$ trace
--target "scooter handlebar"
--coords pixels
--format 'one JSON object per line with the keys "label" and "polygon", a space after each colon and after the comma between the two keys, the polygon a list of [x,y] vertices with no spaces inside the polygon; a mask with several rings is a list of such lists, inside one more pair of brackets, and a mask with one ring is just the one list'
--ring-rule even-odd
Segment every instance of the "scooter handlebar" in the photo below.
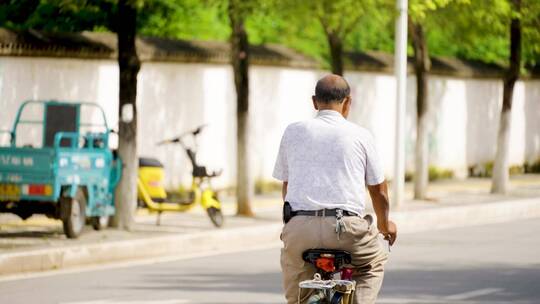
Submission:
{"label": "scooter handlebar", "polygon": [[157,145],[161,145],[171,143],[177,143],[181,141],[181,139],[182,138],[178,137],[176,138],[165,140],[158,142],[157,141]]}
{"label": "scooter handlebar", "polygon": [[207,124],[202,124],[204,125],[201,125],[192,131],[191,130],[191,134],[193,134],[195,136],[199,134],[203,129],[207,127]]}
{"label": "scooter handlebar", "polygon": [[157,145],[161,145],[171,143],[181,143],[181,141],[182,137],[187,136],[185,135],[192,134],[193,136],[197,136],[206,126],[207,128],[207,124],[202,124],[204,125],[201,125],[195,129],[186,132],[174,138],[166,140],[161,141],[157,143]]}
{"label": "scooter handlebar", "polygon": [[221,168],[220,170],[214,171],[210,174],[209,173],[208,177],[217,177],[221,175],[223,171]]}

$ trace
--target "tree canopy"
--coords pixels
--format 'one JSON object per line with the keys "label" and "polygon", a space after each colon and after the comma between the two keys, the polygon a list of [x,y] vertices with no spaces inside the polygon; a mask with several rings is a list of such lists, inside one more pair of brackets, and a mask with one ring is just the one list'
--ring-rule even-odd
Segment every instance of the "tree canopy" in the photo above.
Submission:
{"label": "tree canopy", "polygon": [[83,0],[8,0],[0,6],[0,26],[16,29],[24,29],[31,28],[49,31],[70,31],[97,30],[112,29],[112,16],[116,11],[117,5],[117,1],[107,0],[89,1]]}
{"label": "tree canopy", "polygon": [[[372,50],[393,52],[394,21],[395,9],[391,0],[350,1],[346,0],[334,1],[319,0],[301,5],[293,1],[267,0],[257,0],[257,7],[246,16],[246,26],[251,44],[272,43],[282,44],[314,57],[328,67],[330,58],[325,31],[320,21],[321,15],[330,29],[349,31],[344,40],[344,51],[365,51]],[[411,0],[409,6],[411,17],[421,19],[425,26],[428,48],[432,56],[451,56],[501,64],[507,64],[509,39],[506,25],[514,13],[509,0]],[[0,26],[16,29],[32,28],[49,31],[115,31],[117,0],[8,0],[0,5]],[[143,35],[182,39],[209,40],[228,40],[231,34],[226,5],[216,0],[137,0],[145,4],[138,19],[138,32]],[[519,14],[523,22],[523,63],[527,66],[540,64],[540,0],[523,0],[522,10]],[[342,14],[331,13],[344,11],[348,17],[342,20],[334,17]]]}
{"label": "tree canopy", "polygon": [[430,22],[434,23],[440,34],[438,41],[430,41],[434,48],[433,51],[438,54],[445,51],[440,49],[446,45],[452,51],[448,55],[487,62],[492,62],[507,66],[508,62],[510,39],[508,29],[512,17],[517,15],[522,20],[523,34],[523,49],[522,60],[525,66],[531,66],[540,64],[540,1],[534,0],[522,0],[521,12],[516,12],[511,4],[511,0],[476,0],[464,5],[451,5],[434,13]]}

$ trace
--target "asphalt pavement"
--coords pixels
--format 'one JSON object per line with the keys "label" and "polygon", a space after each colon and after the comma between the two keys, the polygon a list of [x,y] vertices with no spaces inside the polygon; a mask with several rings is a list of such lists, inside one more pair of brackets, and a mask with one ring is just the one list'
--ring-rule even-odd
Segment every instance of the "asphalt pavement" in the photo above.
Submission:
{"label": "asphalt pavement", "polygon": [[[464,304],[503,303],[540,303],[540,237],[540,219],[401,235],[392,250],[382,291],[378,303],[453,303]],[[52,275],[39,274],[35,277],[0,282],[0,303],[122,304],[231,303],[249,303],[256,304],[283,303],[279,262],[279,248],[275,247],[261,250],[232,253],[143,265],[134,265],[117,268],[77,271]]]}

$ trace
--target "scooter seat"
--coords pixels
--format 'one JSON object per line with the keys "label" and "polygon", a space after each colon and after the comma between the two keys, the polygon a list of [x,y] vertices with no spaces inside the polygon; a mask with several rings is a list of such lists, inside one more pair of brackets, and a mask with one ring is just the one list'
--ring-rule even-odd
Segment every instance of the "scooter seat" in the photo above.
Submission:
{"label": "scooter seat", "polygon": [[164,167],[162,163],[157,159],[149,157],[139,157],[139,167],[153,167],[162,168]]}

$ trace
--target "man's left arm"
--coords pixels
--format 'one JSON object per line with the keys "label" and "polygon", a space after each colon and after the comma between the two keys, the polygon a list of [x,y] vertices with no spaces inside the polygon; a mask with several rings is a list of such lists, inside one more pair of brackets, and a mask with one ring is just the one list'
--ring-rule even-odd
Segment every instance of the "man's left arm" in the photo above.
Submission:
{"label": "man's left arm", "polygon": [[388,196],[387,184],[385,180],[384,182],[374,185],[368,185],[368,189],[372,200],[374,210],[376,214],[377,218],[377,225],[379,230],[381,234],[383,234],[385,239],[388,240],[390,245],[393,245],[397,237],[397,227],[393,221],[389,220],[389,216],[390,206]]}
{"label": "man's left arm", "polygon": [[377,224],[379,230],[389,242],[391,246],[395,241],[397,234],[397,228],[394,222],[389,220],[389,216],[390,206],[388,196],[387,184],[385,180],[384,173],[379,159],[378,154],[373,137],[369,134],[365,143],[366,159],[366,173],[365,182],[372,200],[374,209],[377,216]]}

